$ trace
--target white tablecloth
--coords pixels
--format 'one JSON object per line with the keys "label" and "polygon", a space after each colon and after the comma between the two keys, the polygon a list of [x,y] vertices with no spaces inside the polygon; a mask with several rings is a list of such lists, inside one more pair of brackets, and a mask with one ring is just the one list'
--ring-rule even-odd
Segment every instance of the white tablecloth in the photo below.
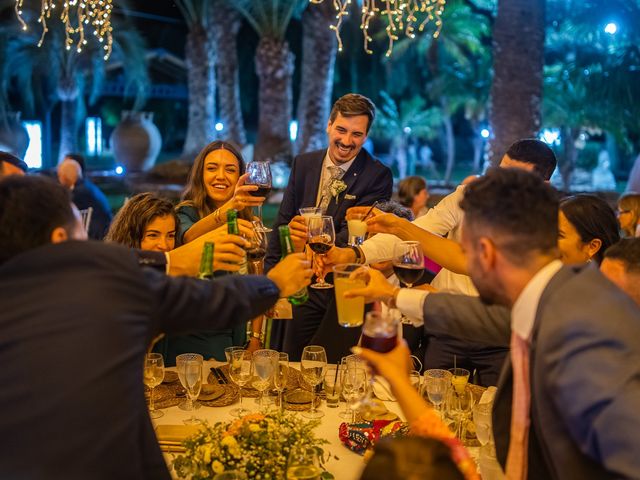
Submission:
{"label": "white tablecloth", "polygon": [[[325,446],[325,451],[330,452],[330,458],[324,466],[339,480],[358,480],[364,465],[362,456],[352,452],[341,444],[338,434],[339,425],[344,421],[338,414],[345,408],[345,404],[341,402],[339,408],[327,408],[324,402],[318,409],[324,412],[325,416],[321,418],[321,423],[316,430],[316,435],[327,440],[329,444]],[[234,418],[228,412],[239,405],[237,403],[226,407],[210,407],[202,406],[193,412],[195,416],[212,424],[218,421],[229,421]],[[153,420],[155,425],[182,425],[184,420],[189,418],[192,412],[184,411],[176,407],[161,410],[165,413],[162,417]],[[256,399],[250,398],[244,398],[242,404],[247,410],[258,411]],[[403,418],[400,408],[396,402],[384,402],[388,409]],[[211,366],[220,366],[220,362],[205,362],[205,379]],[[165,457],[169,463],[175,454],[165,453]],[[295,368],[299,368],[298,364],[291,364]]]}

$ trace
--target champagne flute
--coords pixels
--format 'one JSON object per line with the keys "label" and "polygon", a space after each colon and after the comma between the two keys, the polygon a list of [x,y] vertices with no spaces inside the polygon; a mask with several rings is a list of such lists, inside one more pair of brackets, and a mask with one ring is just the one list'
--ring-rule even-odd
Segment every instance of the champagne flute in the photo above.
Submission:
{"label": "champagne flute", "polygon": [[155,387],[161,384],[164,378],[164,363],[162,355],[158,353],[149,353],[145,355],[144,363],[143,376],[144,384],[150,388],[150,408],[149,413],[151,418],[158,418],[164,415],[163,412],[154,408],[154,393]]}
{"label": "champagne flute", "polygon": [[183,387],[187,392],[186,400],[178,405],[181,410],[191,411],[197,409],[200,405],[192,401],[188,395],[189,385],[189,380],[192,380],[193,375],[187,380],[186,363],[190,361],[202,364],[203,362],[203,356],[195,353],[187,353],[176,356],[176,368],[180,382]]}
{"label": "champagne flute", "polygon": [[322,382],[327,365],[327,359],[324,347],[311,345],[304,347],[301,359],[301,373],[306,382],[312,386],[313,390],[313,399],[310,411],[305,411],[302,415],[306,418],[310,418],[315,419],[323,417],[324,413],[316,409],[316,386]]}
{"label": "champagne flute", "polygon": [[254,377],[252,386],[261,393],[258,402],[259,407],[263,409],[264,403],[264,392],[269,386],[275,374],[279,358],[279,352],[268,349],[262,349],[254,351],[253,355],[252,370]]}
{"label": "champagne flute", "polygon": [[287,353],[283,353],[279,353],[278,364],[274,376],[274,386],[278,393],[278,398],[280,411],[284,411],[283,393],[286,388],[288,382],[289,374],[289,357]]}
{"label": "champagne flute", "polygon": [[[318,216],[310,217],[307,222],[308,230],[308,242],[309,246],[316,255],[324,255],[331,249],[335,242],[335,230],[332,216]],[[312,288],[321,289],[328,289],[333,288],[333,285],[325,281],[323,274],[317,282],[311,285]]]}
{"label": "champagne flute", "polygon": [[[251,195],[257,197],[267,197],[271,191],[272,187],[272,182],[270,164],[268,161],[255,161],[247,164],[246,170],[249,175],[246,184],[259,186],[257,190],[250,192]],[[260,226],[259,228],[263,232],[271,232],[272,229],[265,227],[263,223],[262,210],[262,204],[257,207]]]}
{"label": "champagne flute", "polygon": [[395,245],[393,251],[393,270],[398,279],[410,288],[423,276],[425,268],[423,251],[420,243],[416,241],[404,241]]}
{"label": "champagne flute", "polygon": [[315,448],[304,445],[296,445],[292,447],[287,460],[287,465],[286,480],[306,480],[319,479],[321,474],[320,461],[318,452]]}
{"label": "champagne flute", "polygon": [[239,407],[231,410],[230,412],[231,416],[240,417],[250,412],[242,406],[242,388],[250,381],[252,376],[251,361],[251,354],[243,349],[231,351],[228,359],[229,371],[229,375],[232,381],[238,386],[239,400]]}
{"label": "champagne flute", "polygon": [[[193,411],[201,406],[196,400],[200,393],[202,385],[203,363],[203,356],[196,354],[183,354],[176,357],[176,364],[180,381],[182,385],[186,390],[187,396],[187,401],[183,409],[189,411]],[[200,422],[192,412],[191,418],[182,421],[186,424],[195,424]]]}

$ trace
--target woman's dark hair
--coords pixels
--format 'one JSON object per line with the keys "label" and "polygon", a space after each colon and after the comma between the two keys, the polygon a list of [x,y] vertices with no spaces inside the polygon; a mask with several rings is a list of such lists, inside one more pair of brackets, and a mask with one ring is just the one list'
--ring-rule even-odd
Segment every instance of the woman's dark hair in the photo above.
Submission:
{"label": "woman's dark hair", "polygon": [[173,216],[177,230],[179,223],[174,209],[174,205],[168,200],[151,193],[140,193],[130,198],[118,212],[115,216],[104,240],[121,244],[131,248],[139,248],[146,229],[148,225],[154,218],[168,215]]}
{"label": "woman's dark hair", "polygon": [[464,477],[452,459],[449,447],[437,439],[412,436],[380,440],[374,448],[374,453],[363,472],[359,480],[419,480],[426,479],[449,480],[464,480]]}
{"label": "woman's dark hair", "polygon": [[417,176],[409,176],[400,181],[398,185],[398,199],[400,204],[408,208],[412,208],[414,199],[422,190],[426,190],[427,184],[423,177]]}
{"label": "woman's dark hair", "polygon": [[[211,143],[204,147],[197,156],[189,174],[186,187],[181,200],[182,200],[178,207],[185,206],[195,207],[202,219],[216,210],[216,206],[212,203],[207,194],[203,179],[204,166],[206,157],[211,153],[217,150],[227,150],[238,160],[239,176],[244,175],[246,166],[243,158],[239,150],[230,142],[218,140]],[[247,209],[243,209],[241,217],[246,218],[247,213],[251,219],[250,212],[246,213]]]}
{"label": "woman's dark hair", "polygon": [[587,243],[595,239],[599,239],[602,243],[600,248],[592,258],[599,264],[601,263],[605,252],[610,246],[618,242],[620,238],[619,233],[619,228],[615,213],[611,207],[603,199],[591,194],[579,194],[562,199],[560,203],[560,210],[578,233],[582,242]]}

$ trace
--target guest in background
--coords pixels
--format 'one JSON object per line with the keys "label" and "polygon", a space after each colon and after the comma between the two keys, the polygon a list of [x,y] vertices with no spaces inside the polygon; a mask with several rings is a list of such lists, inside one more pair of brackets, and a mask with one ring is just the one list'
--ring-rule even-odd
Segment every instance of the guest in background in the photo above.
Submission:
{"label": "guest in background", "polygon": [[618,202],[618,219],[620,228],[623,232],[623,236],[632,237],[640,236],[640,193],[629,192],[621,196]]}
{"label": "guest in background", "polygon": [[0,151],[0,178],[11,175],[25,175],[27,171],[28,167],[26,163],[14,155],[10,153],[4,151]]}
{"label": "guest in background", "polygon": [[601,265],[601,270],[603,274],[624,291],[640,306],[640,238],[625,238],[607,249],[604,254],[604,259]]}
{"label": "guest in background", "polygon": [[[259,188],[254,185],[246,185],[245,163],[240,152],[230,142],[214,141],[205,147],[197,156],[191,169],[181,203],[176,207],[180,226],[180,242],[186,243],[209,231],[226,224],[226,215],[229,210],[234,209],[239,211],[239,218],[248,221],[253,219],[251,208],[262,204],[266,198],[252,196],[251,192]],[[247,222],[240,222],[246,234],[251,227]]]}
{"label": "guest in background", "polygon": [[421,176],[409,176],[400,181],[398,185],[398,200],[400,204],[412,210],[414,218],[418,218],[426,214],[428,210],[427,205],[429,195],[426,181]]}
{"label": "guest in background", "polygon": [[79,210],[84,210],[89,208],[93,209],[89,225],[88,234],[90,239],[102,240],[108,230],[112,217],[111,209],[107,198],[101,190],[94,184],[84,177],[81,164],[76,160],[67,155],[57,167],[57,173],[59,182],[70,190],[72,194],[72,200]]}
{"label": "guest in background", "polygon": [[578,264],[593,261],[600,265],[605,251],[619,240],[618,227],[614,211],[605,201],[595,195],[587,194],[580,194],[563,199],[560,203],[558,247],[564,264]]}

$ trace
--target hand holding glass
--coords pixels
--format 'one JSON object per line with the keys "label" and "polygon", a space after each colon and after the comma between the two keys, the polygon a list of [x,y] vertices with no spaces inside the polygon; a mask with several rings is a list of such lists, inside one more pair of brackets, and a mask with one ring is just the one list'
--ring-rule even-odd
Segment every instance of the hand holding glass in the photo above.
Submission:
{"label": "hand holding glass", "polygon": [[[307,219],[308,235],[308,244],[312,251],[317,255],[323,255],[327,253],[335,243],[335,232],[333,220],[332,216],[313,216]],[[326,289],[333,288],[333,285],[325,281],[324,276],[318,278],[318,282],[311,285],[312,288],[321,289]]]}
{"label": "hand holding glass", "polygon": [[[249,175],[246,184],[259,186],[257,190],[250,192],[251,195],[257,197],[265,197],[269,195],[272,187],[272,183],[270,165],[269,161],[255,161],[247,164],[246,170]],[[258,208],[258,214],[260,225],[259,227],[262,232],[269,232],[272,230],[264,226],[262,218],[262,204]]]}
{"label": "hand holding glass", "polygon": [[404,241],[395,245],[393,251],[393,270],[398,279],[410,288],[423,277],[424,271],[424,257],[421,244],[415,241]]}

